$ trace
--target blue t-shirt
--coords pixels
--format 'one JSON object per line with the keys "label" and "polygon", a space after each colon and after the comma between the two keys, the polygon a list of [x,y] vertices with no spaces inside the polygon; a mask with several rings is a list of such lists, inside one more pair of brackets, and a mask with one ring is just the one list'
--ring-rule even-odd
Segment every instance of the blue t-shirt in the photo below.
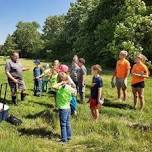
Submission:
{"label": "blue t-shirt", "polygon": [[33,70],[33,76],[36,77],[40,76],[43,72],[43,70],[39,67],[35,67]]}
{"label": "blue t-shirt", "polygon": [[91,98],[94,99],[98,99],[98,89],[103,87],[103,83],[102,78],[98,76],[94,76],[92,80],[91,94]]}

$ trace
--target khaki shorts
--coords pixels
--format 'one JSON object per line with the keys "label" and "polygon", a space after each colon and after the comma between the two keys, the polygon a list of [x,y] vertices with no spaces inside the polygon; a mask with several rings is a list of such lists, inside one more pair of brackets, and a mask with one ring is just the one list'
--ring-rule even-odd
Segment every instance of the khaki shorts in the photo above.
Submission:
{"label": "khaki shorts", "polygon": [[116,78],[116,87],[120,89],[121,89],[121,88],[125,90],[127,87],[127,79],[124,79]]}
{"label": "khaki shorts", "polygon": [[16,84],[13,82],[12,81],[8,81],[11,89],[12,94],[16,94],[17,91],[21,92],[25,91],[26,87],[24,81],[22,80],[18,80],[19,82],[20,83]]}

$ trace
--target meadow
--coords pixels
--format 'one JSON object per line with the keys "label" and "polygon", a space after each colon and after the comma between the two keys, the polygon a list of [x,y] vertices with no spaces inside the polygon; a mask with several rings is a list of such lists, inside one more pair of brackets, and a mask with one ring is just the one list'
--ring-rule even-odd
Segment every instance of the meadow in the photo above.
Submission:
{"label": "meadow", "polygon": [[[62,145],[58,143],[60,131],[57,113],[54,110],[54,99],[48,93],[43,93],[43,97],[37,97],[33,96],[33,83],[32,70],[34,65],[32,60],[23,59],[22,62],[26,67],[30,67],[30,70],[24,73],[24,76],[29,96],[27,96],[26,101],[19,101],[19,105],[17,106],[12,105],[10,95],[10,91],[8,88],[7,97],[7,102],[10,107],[9,113],[14,115],[19,118],[24,122],[19,126],[14,126],[6,122],[0,122],[0,152],[71,152],[84,152],[82,151],[91,152],[152,152],[152,78],[146,79],[145,99],[146,103],[144,111],[135,110],[132,108],[133,104],[133,99],[131,91],[130,83],[130,79],[129,77],[128,90],[128,99],[124,102],[120,102],[115,100],[116,96],[116,89],[112,89],[110,85],[110,81],[112,76],[112,71],[107,71],[106,72],[104,68],[102,76],[104,83],[103,93],[105,100],[105,104],[102,108],[100,112],[100,119],[98,123],[94,122],[90,114],[89,106],[87,103],[78,105],[78,113],[77,117],[71,117],[71,124],[73,133],[73,137],[71,141],[66,145]],[[3,57],[0,57],[0,82],[6,82],[7,80],[4,71],[4,67],[5,61]],[[91,76],[87,75],[86,103],[89,96],[89,87],[91,83]]]}

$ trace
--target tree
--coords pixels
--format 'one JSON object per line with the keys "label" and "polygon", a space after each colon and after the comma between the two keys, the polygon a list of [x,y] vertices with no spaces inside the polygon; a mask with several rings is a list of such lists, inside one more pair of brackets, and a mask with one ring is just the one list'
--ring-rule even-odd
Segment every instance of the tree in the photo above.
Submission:
{"label": "tree", "polygon": [[15,37],[15,41],[18,46],[18,49],[22,50],[21,51],[22,56],[25,57],[29,57],[34,54],[38,54],[38,53],[43,47],[43,41],[41,39],[41,35],[39,31],[38,32],[39,27],[40,27],[38,23],[34,22],[19,22],[16,27],[17,27],[16,31],[13,34],[14,39]]}
{"label": "tree", "polygon": [[2,48],[2,54],[5,55],[9,55],[11,51],[16,49],[17,48],[17,44],[16,44],[13,36],[9,34],[7,37],[3,47]]}

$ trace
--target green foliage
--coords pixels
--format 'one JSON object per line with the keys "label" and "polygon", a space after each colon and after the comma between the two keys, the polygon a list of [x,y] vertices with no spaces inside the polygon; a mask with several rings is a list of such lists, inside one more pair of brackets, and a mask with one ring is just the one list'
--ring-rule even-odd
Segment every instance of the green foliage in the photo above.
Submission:
{"label": "green foliage", "polygon": [[15,42],[14,37],[9,34],[8,37],[7,37],[5,42],[2,48],[2,50],[1,54],[6,55],[8,55],[12,50],[16,49],[17,45]]}
{"label": "green foliage", "polygon": [[23,56],[37,55],[44,58],[56,58],[60,59],[69,60],[75,54],[86,58],[87,62],[91,64],[96,62],[106,66],[112,67],[116,61],[118,53],[121,49],[126,49],[129,53],[129,58],[132,62],[136,52],[141,52],[147,56],[149,60],[152,60],[152,2],[149,0],[82,0],[78,0],[74,3],[72,3],[66,15],[55,16],[51,16],[47,17],[45,22],[41,34],[38,30],[40,26],[35,22],[28,23],[20,22],[17,24],[17,28],[13,35],[8,37],[4,46],[5,50],[10,50],[16,48],[22,51]]}
{"label": "green foliage", "polygon": [[35,54],[42,49],[43,43],[41,39],[41,36],[38,30],[39,26],[40,27],[38,23],[34,22],[19,22],[16,27],[17,27],[17,28],[13,35],[15,37],[15,41],[18,46],[18,49],[20,49],[22,54],[24,57],[28,57],[35,53]]}

